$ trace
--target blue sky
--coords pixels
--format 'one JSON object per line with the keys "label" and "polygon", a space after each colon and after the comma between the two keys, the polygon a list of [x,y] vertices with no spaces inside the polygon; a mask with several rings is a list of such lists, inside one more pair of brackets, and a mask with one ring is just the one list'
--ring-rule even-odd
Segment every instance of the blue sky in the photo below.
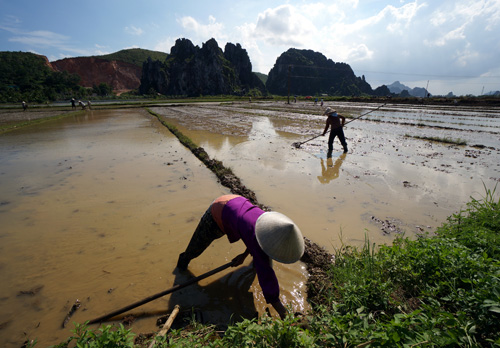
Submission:
{"label": "blue sky", "polygon": [[472,94],[500,90],[500,0],[352,0],[318,1],[292,0],[288,1],[258,0],[247,1],[157,0],[101,0],[67,1],[0,0],[0,50],[32,52],[47,56],[50,61],[71,57],[107,54],[127,48],[142,48],[169,53],[177,38],[186,38],[199,46],[211,38],[215,38],[222,50],[227,42],[238,43],[248,52],[254,71],[268,74],[280,54],[291,48],[315,50],[336,62],[347,62],[358,76],[363,75],[373,88],[399,81],[411,87],[427,87],[432,94],[446,94],[451,91],[458,95]]}

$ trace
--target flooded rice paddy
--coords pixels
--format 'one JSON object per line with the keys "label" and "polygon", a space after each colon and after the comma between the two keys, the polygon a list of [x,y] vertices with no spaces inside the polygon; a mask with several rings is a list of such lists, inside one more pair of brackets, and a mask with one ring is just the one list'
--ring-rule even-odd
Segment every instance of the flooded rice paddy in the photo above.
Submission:
{"label": "flooded rice paddy", "polygon": [[[190,264],[190,275],[174,271],[178,253],[184,250],[200,217],[214,198],[230,192],[163,126],[142,108],[92,111],[1,134],[0,139],[0,342],[4,347],[19,347],[25,339],[37,338],[41,347],[59,343],[71,334],[72,321],[82,323],[169,288],[226,263],[243,250],[242,243],[229,244],[225,239],[218,240],[201,256]],[[465,207],[471,196],[480,198],[500,181],[500,110],[492,108],[440,107],[347,103],[329,104],[345,115],[355,117],[372,110],[376,110],[346,126],[345,133],[350,151],[344,155],[336,139],[332,158],[326,157],[327,137],[318,137],[295,149],[292,143],[307,140],[321,133],[324,127],[323,108],[309,103],[287,104],[280,102],[157,106],[151,109],[232,170],[246,186],[255,192],[260,203],[289,216],[298,224],[305,236],[332,252],[343,244],[362,245],[366,239],[378,244],[389,243],[400,233],[412,237],[419,233],[432,232],[452,214]],[[156,319],[178,304],[185,309],[197,307],[207,322],[225,323],[240,316],[250,317],[264,313],[266,305],[248,259],[242,267],[221,272],[195,285],[132,310],[133,314],[143,316],[131,325],[134,332],[154,331]],[[285,265],[275,263],[283,300],[297,311],[307,311],[305,292],[306,271],[303,264]],[[65,329],[61,323],[77,298],[82,304]],[[465,147],[415,138],[432,137],[467,141]]]}

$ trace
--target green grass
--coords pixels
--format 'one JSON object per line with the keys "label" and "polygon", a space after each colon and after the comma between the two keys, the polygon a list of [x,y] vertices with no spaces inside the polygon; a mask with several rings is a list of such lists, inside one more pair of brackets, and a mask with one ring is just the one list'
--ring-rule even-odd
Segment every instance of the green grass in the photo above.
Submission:
{"label": "green grass", "polygon": [[455,214],[436,231],[436,235],[423,237],[413,240],[403,237],[397,238],[391,246],[382,246],[376,250],[367,243],[361,250],[348,247],[343,248],[336,253],[336,260],[330,271],[331,286],[325,295],[326,301],[316,306],[315,311],[320,314],[314,318],[317,337],[329,337],[328,344],[339,345],[344,341],[355,345],[369,342],[376,346],[410,346],[418,344],[428,346],[488,346],[500,343],[499,323],[500,313],[500,235],[500,201],[494,201],[495,190],[487,191],[483,200],[472,199],[465,210]]}

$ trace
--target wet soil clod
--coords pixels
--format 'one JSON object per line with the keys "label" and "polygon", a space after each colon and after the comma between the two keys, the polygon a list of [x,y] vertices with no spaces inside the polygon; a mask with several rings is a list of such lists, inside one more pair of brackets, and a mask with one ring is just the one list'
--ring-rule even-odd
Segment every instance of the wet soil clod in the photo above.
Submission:
{"label": "wet soil clod", "polygon": [[72,305],[64,320],[62,324],[62,328],[65,328],[67,324],[72,316],[76,311],[76,310],[80,308],[81,304],[79,300],[77,298],[75,302],[73,305]]}

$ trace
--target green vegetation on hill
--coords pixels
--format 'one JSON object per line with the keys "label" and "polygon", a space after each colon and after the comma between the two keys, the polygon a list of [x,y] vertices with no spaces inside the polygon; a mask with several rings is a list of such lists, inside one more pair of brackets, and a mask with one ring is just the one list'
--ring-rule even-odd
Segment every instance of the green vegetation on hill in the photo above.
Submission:
{"label": "green vegetation on hill", "polygon": [[267,81],[268,76],[262,73],[256,72],[253,73],[265,84],[263,85],[265,85]]}
{"label": "green vegetation on hill", "polygon": [[111,54],[99,56],[97,57],[106,60],[116,60],[125,62],[133,64],[142,67],[144,61],[146,61],[149,57],[153,60],[158,60],[164,62],[168,55],[169,54],[157,51],[145,50],[147,49],[132,48],[134,49],[125,49]]}
{"label": "green vegetation on hill", "polygon": [[86,94],[85,89],[78,85],[80,78],[79,76],[65,72],[55,72],[47,65],[48,61],[42,56],[31,53],[21,52],[0,52],[0,102],[6,103],[26,101],[27,103],[34,102],[40,103],[49,100],[63,99],[73,97],[79,97]]}

